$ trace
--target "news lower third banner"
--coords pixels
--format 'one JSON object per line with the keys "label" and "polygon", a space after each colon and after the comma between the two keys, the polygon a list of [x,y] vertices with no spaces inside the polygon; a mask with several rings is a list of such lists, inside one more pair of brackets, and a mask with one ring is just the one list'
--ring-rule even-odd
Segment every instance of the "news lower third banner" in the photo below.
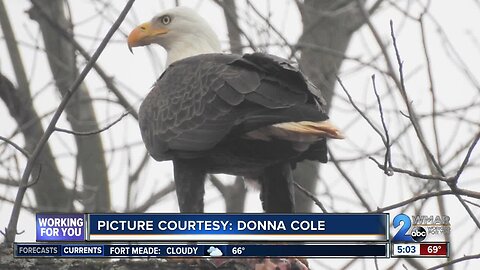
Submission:
{"label": "news lower third banner", "polygon": [[88,243],[83,244],[61,243],[15,243],[14,250],[15,257],[117,257],[121,258],[152,257],[255,257],[308,257],[312,258],[331,257],[375,257],[379,258],[384,257],[389,257],[389,247],[388,243],[384,243],[328,244],[324,243],[310,244],[254,244],[217,244],[192,245],[170,244],[110,244]]}
{"label": "news lower third banner", "polygon": [[36,241],[64,241],[68,242],[79,241],[164,241],[310,241],[385,241],[389,240],[388,226],[389,222],[388,214],[36,214]]}

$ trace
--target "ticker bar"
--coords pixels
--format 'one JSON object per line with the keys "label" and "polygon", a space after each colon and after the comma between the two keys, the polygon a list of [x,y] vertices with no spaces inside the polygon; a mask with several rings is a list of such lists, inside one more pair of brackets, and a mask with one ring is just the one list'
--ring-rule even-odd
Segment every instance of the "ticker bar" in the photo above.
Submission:
{"label": "ticker bar", "polygon": [[218,257],[222,256],[227,257],[291,257],[289,256],[307,257],[388,257],[388,243],[378,243],[372,244],[360,243],[350,244],[346,243],[332,244],[275,244],[202,244],[195,245],[181,244],[108,244],[89,243],[85,244],[71,243],[54,244],[46,243],[16,243],[14,247],[14,253],[16,257],[184,257]]}

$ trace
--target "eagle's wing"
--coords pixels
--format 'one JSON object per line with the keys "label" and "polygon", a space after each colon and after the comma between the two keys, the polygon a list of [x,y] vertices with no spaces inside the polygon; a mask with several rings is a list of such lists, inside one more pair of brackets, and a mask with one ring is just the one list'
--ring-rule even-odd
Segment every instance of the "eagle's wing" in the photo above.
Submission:
{"label": "eagle's wing", "polygon": [[293,66],[284,59],[269,55],[256,53],[242,56],[222,54],[205,54],[187,58],[174,63],[159,78],[142,104],[139,112],[142,137],[151,155],[158,160],[172,159],[171,153],[175,151],[190,151],[195,152],[209,150],[228,136],[240,136],[257,128],[278,123],[300,121],[322,121],[329,118],[322,110],[324,102],[320,92]]}

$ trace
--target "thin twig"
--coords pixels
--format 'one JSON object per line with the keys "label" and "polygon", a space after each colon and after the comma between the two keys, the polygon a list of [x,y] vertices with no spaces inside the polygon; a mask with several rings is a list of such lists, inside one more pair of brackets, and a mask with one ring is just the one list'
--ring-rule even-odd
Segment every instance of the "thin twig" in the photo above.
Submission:
{"label": "thin twig", "polygon": [[7,138],[0,135],[0,140],[4,141],[5,142],[13,147],[20,152],[27,158],[31,157],[30,156],[30,152],[29,154],[27,150],[26,150],[14,142]]}
{"label": "thin twig", "polygon": [[329,149],[328,151],[329,155],[332,162],[335,166],[338,171],[347,182],[353,190],[356,195],[359,199],[363,206],[369,211],[371,211],[371,209],[366,200],[356,186],[352,180],[336,160],[333,154]]}
{"label": "thin twig", "polygon": [[12,186],[18,186],[19,184],[20,183],[16,180],[9,178],[2,178],[4,177],[0,178],[0,183],[1,185]]}
{"label": "thin twig", "polygon": [[[406,174],[416,178],[428,180],[437,180],[445,182],[450,182],[452,178],[441,176],[423,174],[405,169],[399,168],[393,166],[389,168],[395,172]],[[374,158],[373,157],[369,157],[369,159],[375,162],[380,169],[385,170],[385,167],[378,161]]]}
{"label": "thin twig", "polygon": [[341,79],[337,76],[337,80],[342,88],[346,94],[350,102],[355,109],[368,123],[381,138],[383,143],[386,145],[386,140],[383,134],[382,133],[373,123],[360,108],[356,105],[351,96],[344,85]]}
{"label": "thin twig", "polygon": [[150,196],[150,198],[140,205],[131,210],[131,212],[140,213],[138,212],[143,212],[147,211],[150,207],[154,205],[161,199],[171,192],[175,191],[175,184],[176,183],[172,182],[165,187],[161,190]]}
{"label": "thin twig", "polygon": [[[28,211],[33,214],[34,214],[39,210],[35,207],[24,205],[22,205],[22,208]],[[1,195],[0,196],[0,201],[2,201],[10,203],[13,205],[14,204],[14,200],[12,200]],[[4,232],[0,231],[1,234],[5,235]]]}
{"label": "thin twig", "polygon": [[456,197],[465,209],[470,217],[477,227],[478,228],[480,229],[480,222],[476,216],[465,201],[464,200],[459,194],[458,192],[458,188],[456,185],[456,183],[449,185]]}
{"label": "thin twig", "polygon": [[[426,193],[424,193],[419,195],[400,202],[384,207],[378,209],[374,211],[371,212],[375,213],[379,213],[392,210],[412,203],[419,200],[426,199],[433,197],[448,195],[455,195],[455,193],[460,193],[458,194],[468,196],[467,193],[463,193],[463,189],[462,191],[457,191],[455,192],[451,190],[439,190],[441,191],[437,191]],[[478,197],[473,197],[479,199],[480,199],[479,195]]]}
{"label": "thin twig", "polygon": [[424,13],[422,13],[418,20],[420,26],[422,43],[423,45],[424,54],[427,68],[427,72],[429,81],[429,89],[431,94],[432,112],[432,124],[434,136],[437,155],[437,159],[441,162],[441,153],[440,148],[439,135],[437,125],[437,102],[435,89],[434,84],[432,67],[428,50],[427,45],[425,27],[424,28],[423,17]]}
{"label": "thin twig", "polygon": [[396,39],[393,26],[393,22],[394,21],[390,20],[390,30],[398,66],[398,69],[400,77],[400,85],[399,89],[406,105],[408,110],[408,117],[412,123],[416,134],[423,149],[427,157],[427,159],[435,168],[437,172],[443,176],[445,175],[441,167],[438,163],[426,144],[424,136],[419,124],[418,119],[415,112],[412,107],[410,102],[406,91],[404,75],[403,68],[403,62],[401,59]]}
{"label": "thin twig", "polygon": [[302,186],[299,183],[295,182],[294,181],[294,186],[295,184],[296,188],[303,192],[306,196],[313,200],[317,206],[321,209],[323,213],[328,213],[327,209],[324,206],[316,197],[316,196],[307,190]]}
{"label": "thin twig", "polygon": [[130,176],[129,174],[129,182],[136,182],[139,178],[140,174],[147,163],[148,163],[150,155],[149,156],[148,152],[145,152],[144,156],[142,160],[138,166],[135,170]]}
{"label": "thin twig", "polygon": [[384,0],[378,0],[369,8],[368,13],[368,14],[373,15],[371,14],[375,13],[376,10],[380,7]]}
{"label": "thin twig", "polygon": [[298,62],[299,60],[295,55],[296,48],[289,43],[287,39],[283,36],[281,32],[275,28],[276,27],[272,25],[269,19],[264,16],[261,13],[255,6],[248,1],[249,6],[268,26],[284,43],[283,45],[286,46],[288,46],[291,52],[291,56]]}
{"label": "thin twig", "polygon": [[400,81],[396,74],[394,70],[393,64],[390,58],[387,48],[383,42],[381,36],[378,32],[373,24],[370,19],[370,15],[366,9],[365,8],[361,0],[357,0],[356,2],[361,13],[364,18],[365,22],[375,39],[381,51],[384,56],[385,62],[387,66],[388,74],[395,83],[398,88],[400,88]]}
{"label": "thin twig", "polygon": [[385,144],[386,150],[384,164],[384,169],[385,167],[384,173],[389,176],[392,176],[393,174],[392,170],[390,168],[392,167],[391,156],[390,138],[388,130],[385,123],[384,114],[379,94],[378,93],[375,81],[375,75],[372,75],[372,82],[374,91],[377,101],[380,115],[382,124],[385,134]]}
{"label": "thin twig", "polygon": [[27,188],[28,188],[38,183],[38,181],[39,181],[42,170],[42,166],[41,164],[37,164],[39,165],[38,170],[37,177],[32,180],[31,182],[27,183],[26,189]]}
{"label": "thin twig", "polygon": [[233,26],[240,32],[247,41],[252,49],[252,50],[257,51],[257,49],[254,42],[253,42],[245,32],[238,24],[234,19],[235,17],[230,11],[229,9],[224,8],[224,6],[223,1],[217,0],[213,0],[214,2],[225,10],[225,15],[233,22]]}
{"label": "thin twig", "polygon": [[131,112],[126,111],[128,112],[125,112],[117,119],[113,122],[109,124],[103,128],[97,130],[82,132],[70,130],[65,129],[56,127],[53,129],[56,131],[70,134],[78,136],[87,136],[97,134],[109,129],[110,128],[114,125],[118,123],[120,121],[127,115]]}
{"label": "thin twig", "polygon": [[215,175],[211,174],[210,174],[208,178],[213,185],[222,195],[226,200],[227,192],[227,186],[222,183]]}
{"label": "thin twig", "polygon": [[[325,46],[322,46],[315,44],[304,42],[299,42],[295,45],[297,50],[298,49],[309,49],[320,52],[328,54],[334,56],[341,57],[342,59],[352,61],[358,63],[360,66],[365,67],[365,66],[370,67],[374,69],[383,74],[389,75],[388,72],[377,66],[373,63],[376,58],[376,56],[375,56],[371,59],[368,62],[361,59],[361,57],[356,57],[347,55],[343,52],[336,50],[333,48],[329,48]],[[282,44],[269,44],[272,45],[278,46]]]}
{"label": "thin twig", "polygon": [[480,131],[474,139],[468,150],[466,155],[457,173],[452,180],[455,184],[456,183],[467,165],[471,155],[474,149],[480,138]]}
{"label": "thin twig", "polygon": [[400,78],[396,74],[393,67],[393,64],[388,53],[388,51],[382,40],[380,35],[370,20],[368,13],[362,4],[362,0],[357,0],[358,7],[363,15],[365,20],[381,51],[384,56],[385,62],[390,76],[399,90],[409,113],[408,117],[412,123],[417,136],[422,146],[432,173],[436,171],[443,176],[445,176],[441,168],[428,148],[426,143],[415,112],[412,107],[407,95],[405,85],[403,73],[403,63],[401,60],[393,28],[393,22],[390,20],[391,36],[393,41],[393,45],[395,49],[396,56]]}

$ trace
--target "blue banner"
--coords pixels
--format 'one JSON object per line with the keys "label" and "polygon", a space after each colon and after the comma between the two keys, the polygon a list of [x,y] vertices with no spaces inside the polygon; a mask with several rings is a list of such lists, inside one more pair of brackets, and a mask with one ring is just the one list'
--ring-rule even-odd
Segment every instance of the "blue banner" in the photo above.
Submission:
{"label": "blue banner", "polygon": [[384,241],[388,240],[388,214],[88,214],[87,240],[102,241],[114,240],[119,241],[127,241],[131,240],[140,241],[145,240],[168,241],[298,241]]}
{"label": "blue banner", "polygon": [[388,243],[368,244],[303,244],[232,244],[228,245],[224,244],[192,245],[168,244],[93,244],[89,243],[83,244],[67,244],[69,243],[55,244],[37,243],[33,244],[29,243],[16,243],[14,247],[14,253],[16,257],[131,257],[233,257],[319,257],[388,257]]}
{"label": "blue banner", "polygon": [[85,241],[85,214],[47,214],[41,213],[43,214],[36,214],[36,241]]}

